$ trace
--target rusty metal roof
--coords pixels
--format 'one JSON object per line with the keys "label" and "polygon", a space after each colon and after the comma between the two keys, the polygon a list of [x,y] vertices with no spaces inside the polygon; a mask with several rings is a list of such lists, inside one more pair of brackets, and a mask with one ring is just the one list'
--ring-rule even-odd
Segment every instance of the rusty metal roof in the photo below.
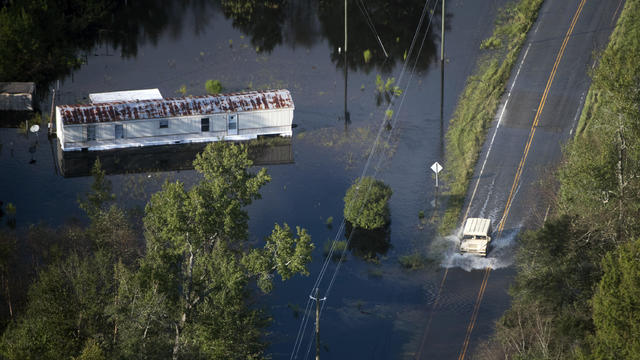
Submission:
{"label": "rusty metal roof", "polygon": [[136,120],[202,115],[229,112],[237,112],[282,109],[294,109],[294,104],[290,92],[285,89],[280,90],[256,91],[237,93],[153,100],[123,101],[94,104],[64,105],[57,106],[64,125]]}

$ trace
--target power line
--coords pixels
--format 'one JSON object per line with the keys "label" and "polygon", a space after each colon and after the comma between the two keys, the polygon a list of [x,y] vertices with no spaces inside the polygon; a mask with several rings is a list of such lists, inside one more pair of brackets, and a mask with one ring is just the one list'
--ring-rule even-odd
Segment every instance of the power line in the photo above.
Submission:
{"label": "power line", "polygon": [[364,0],[358,0],[357,4],[362,13],[365,15],[365,20],[366,20],[369,27],[374,34],[386,58],[390,57],[389,56],[386,50],[376,29],[374,23],[369,14],[364,3]]}
{"label": "power line", "polygon": [[[413,37],[408,54],[405,60],[400,74],[398,83],[401,83],[414,49],[416,41],[424,20],[428,6],[431,0],[426,0],[423,9],[420,20]],[[324,263],[320,273],[316,279],[313,289],[317,289],[324,277],[328,265],[333,257],[335,250],[335,245],[345,226],[345,219],[343,219]],[[361,179],[366,174],[373,158],[380,143],[380,139],[387,119],[381,123],[375,140],[372,145],[366,162],[361,174]],[[305,330],[309,315],[308,306],[303,317],[294,348],[291,355],[291,359],[297,358],[300,347],[303,342]],[[326,299],[334,283],[354,232],[351,232],[347,240],[347,245],[343,250],[340,258],[325,294]],[[422,50],[433,16],[433,12],[422,40],[419,52],[411,72],[413,72],[403,92],[403,96],[400,104],[401,108],[413,75],[418,58]],[[393,122],[394,126],[387,137],[386,141],[388,142],[394,127],[398,120],[397,112]],[[373,175],[377,174],[378,168],[381,160],[379,160]],[[359,195],[360,189],[356,186],[356,199]],[[310,341],[305,358],[308,356],[311,345]],[[370,188],[367,188],[363,196],[367,196]],[[326,301],[325,301],[320,310],[320,315],[324,308]],[[388,106],[387,111],[393,105],[391,100]],[[397,95],[393,94],[392,99]]]}

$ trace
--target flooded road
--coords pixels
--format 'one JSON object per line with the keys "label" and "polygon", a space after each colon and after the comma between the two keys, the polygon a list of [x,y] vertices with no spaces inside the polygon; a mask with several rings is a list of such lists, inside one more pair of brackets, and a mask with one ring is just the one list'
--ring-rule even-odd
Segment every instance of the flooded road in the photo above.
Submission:
{"label": "flooded road", "polygon": [[[446,318],[432,322],[429,339],[422,338],[442,276],[439,248],[434,245],[435,225],[418,217],[420,210],[430,216],[435,189],[430,164],[442,160],[440,109],[440,72],[438,67],[439,19],[435,16],[413,73],[413,56],[404,77],[400,79],[405,52],[408,52],[424,3],[413,0],[396,9],[382,1],[368,1],[365,8],[350,2],[347,101],[350,122],[345,122],[345,83],[344,58],[337,48],[343,46],[343,9],[340,1],[294,1],[277,8],[258,8],[248,17],[220,4],[170,2],[154,22],[123,26],[123,31],[130,31],[128,42],[100,43],[86,54],[84,65],[56,85],[58,105],[87,101],[89,93],[158,87],[164,97],[205,94],[205,80],[220,79],[225,91],[289,88],[295,101],[294,134],[290,144],[294,163],[267,166],[273,181],[262,189],[263,198],[250,206],[250,231],[256,243],[269,233],[275,222],[307,227],[316,246],[309,277],[297,277],[284,283],[276,282],[274,292],[258,300],[274,317],[267,339],[274,359],[290,358],[307,300],[324,262],[323,248],[330,239],[347,240],[339,230],[345,192],[365,166],[367,153],[382,126],[382,136],[391,140],[376,175],[393,189],[388,246],[379,249],[353,248],[341,264],[327,298],[321,321],[323,358],[368,358],[372,359],[413,358],[421,346],[440,360],[456,357],[463,334],[445,336],[452,327]],[[0,128],[0,200],[16,204],[18,227],[42,221],[56,226],[74,217],[83,217],[75,199],[89,189],[91,177],[62,177],[56,159],[57,145],[49,143],[43,130],[38,134],[21,134],[17,128]],[[479,42],[491,32],[496,11],[505,1],[481,2],[465,0],[447,1],[447,15],[444,116],[445,127],[459,94],[478,57]],[[169,171],[160,167],[160,171],[130,173],[122,169],[109,176],[119,201],[126,206],[142,206],[166,179],[193,183],[196,179],[193,170]],[[467,321],[482,274],[458,270],[447,281],[447,286],[457,289],[441,300],[440,307]],[[397,123],[390,129],[385,127],[386,98],[376,93],[376,76],[386,81],[392,77],[403,92],[391,106]],[[507,287],[510,276],[504,276],[483,306],[483,317],[497,318],[508,305]],[[398,257],[416,253],[430,258],[424,269],[411,272],[400,267]],[[312,336],[308,328],[303,338],[297,358],[305,358]],[[330,262],[325,278],[331,278],[339,263]],[[390,57],[386,59],[376,39],[377,32]],[[491,328],[477,329],[480,337],[488,335]],[[372,17],[374,30],[367,24],[367,13]],[[415,56],[425,27],[418,35]],[[322,283],[320,296],[328,289],[327,283]],[[373,252],[375,256],[363,259],[361,254]],[[45,99],[40,108],[48,109],[50,105]],[[366,62],[365,50],[370,50],[371,58]]]}

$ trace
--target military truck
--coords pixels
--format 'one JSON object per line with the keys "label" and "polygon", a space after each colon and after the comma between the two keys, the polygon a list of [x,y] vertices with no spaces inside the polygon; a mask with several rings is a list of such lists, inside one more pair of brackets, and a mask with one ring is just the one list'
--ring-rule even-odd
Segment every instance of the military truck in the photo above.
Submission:
{"label": "military truck", "polygon": [[480,218],[468,218],[465,223],[459,248],[461,253],[468,253],[481,256],[486,256],[489,244],[491,240],[491,223],[490,219]]}

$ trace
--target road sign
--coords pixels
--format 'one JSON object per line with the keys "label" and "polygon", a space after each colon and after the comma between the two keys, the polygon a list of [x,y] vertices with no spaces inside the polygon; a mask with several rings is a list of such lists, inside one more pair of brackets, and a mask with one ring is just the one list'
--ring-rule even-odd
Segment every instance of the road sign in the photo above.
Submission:
{"label": "road sign", "polygon": [[444,168],[437,162],[435,162],[431,167],[431,169],[435,172],[436,176],[436,185],[435,183],[436,189],[438,186],[438,173]]}

